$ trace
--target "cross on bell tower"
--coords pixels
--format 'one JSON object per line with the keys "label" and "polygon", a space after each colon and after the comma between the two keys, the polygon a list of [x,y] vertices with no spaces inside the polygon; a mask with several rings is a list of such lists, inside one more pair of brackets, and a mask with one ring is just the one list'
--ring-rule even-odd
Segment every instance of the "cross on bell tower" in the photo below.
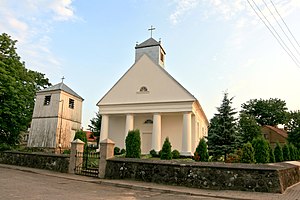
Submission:
{"label": "cross on bell tower", "polygon": [[151,35],[151,39],[152,38],[152,34],[155,29],[151,24],[150,30],[149,28],[148,31],[150,31]]}

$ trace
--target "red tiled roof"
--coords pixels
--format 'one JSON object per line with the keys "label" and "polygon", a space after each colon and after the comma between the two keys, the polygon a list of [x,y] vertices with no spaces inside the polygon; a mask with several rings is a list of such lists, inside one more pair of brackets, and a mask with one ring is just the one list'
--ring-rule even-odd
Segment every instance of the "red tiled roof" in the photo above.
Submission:
{"label": "red tiled roof", "polygon": [[286,131],[282,129],[275,127],[267,125],[263,126],[266,127],[270,129],[280,135],[284,137],[284,138],[288,138],[288,135]]}

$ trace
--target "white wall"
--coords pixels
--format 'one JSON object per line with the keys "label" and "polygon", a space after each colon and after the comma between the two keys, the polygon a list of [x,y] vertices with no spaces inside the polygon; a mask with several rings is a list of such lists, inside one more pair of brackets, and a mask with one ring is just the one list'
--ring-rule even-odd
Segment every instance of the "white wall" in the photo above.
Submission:
{"label": "white wall", "polygon": [[172,150],[177,149],[180,153],[182,146],[182,139],[183,119],[183,115],[181,114],[176,114],[172,115],[162,115],[162,135],[161,146],[162,146],[166,137],[168,136],[172,146]]}

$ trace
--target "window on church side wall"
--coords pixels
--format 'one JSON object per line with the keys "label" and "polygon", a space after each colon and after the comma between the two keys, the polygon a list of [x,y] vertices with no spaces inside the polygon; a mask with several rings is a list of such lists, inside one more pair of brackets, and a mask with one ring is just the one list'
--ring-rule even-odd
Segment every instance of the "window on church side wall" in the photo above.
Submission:
{"label": "window on church side wall", "polygon": [[69,102],[69,108],[74,109],[74,99],[71,99],[70,97]]}
{"label": "window on church side wall", "polygon": [[51,97],[51,95],[47,95],[46,97],[45,95],[44,104],[45,105],[50,105]]}

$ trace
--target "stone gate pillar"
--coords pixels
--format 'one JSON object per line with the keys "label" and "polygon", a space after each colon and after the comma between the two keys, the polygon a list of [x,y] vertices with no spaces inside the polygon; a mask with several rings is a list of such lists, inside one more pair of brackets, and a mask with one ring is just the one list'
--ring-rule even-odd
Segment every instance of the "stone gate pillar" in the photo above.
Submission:
{"label": "stone gate pillar", "polygon": [[105,178],[105,173],[107,161],[106,160],[110,158],[114,157],[114,148],[115,144],[112,140],[108,139],[104,139],[106,140],[100,141],[100,152],[99,169],[99,173],[98,177],[101,178]]}
{"label": "stone gate pillar", "polygon": [[[70,155],[69,168],[68,172],[72,174],[76,173],[75,172],[76,162],[76,153],[81,152],[79,153],[83,153],[84,149],[84,142],[79,139],[77,139],[71,142],[71,150]],[[82,160],[77,160],[78,163],[82,163]],[[83,157],[79,158],[82,159],[82,158]]]}

